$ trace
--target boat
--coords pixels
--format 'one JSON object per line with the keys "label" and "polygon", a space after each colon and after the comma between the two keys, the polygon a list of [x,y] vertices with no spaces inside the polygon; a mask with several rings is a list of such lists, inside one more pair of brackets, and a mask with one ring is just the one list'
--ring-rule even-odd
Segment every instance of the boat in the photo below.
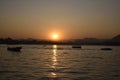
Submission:
{"label": "boat", "polygon": [[101,48],[101,50],[112,50],[112,48]]}
{"label": "boat", "polygon": [[14,51],[18,52],[21,51],[22,47],[8,47],[7,50],[10,51]]}
{"label": "boat", "polygon": [[72,48],[81,48],[81,45],[73,45]]}

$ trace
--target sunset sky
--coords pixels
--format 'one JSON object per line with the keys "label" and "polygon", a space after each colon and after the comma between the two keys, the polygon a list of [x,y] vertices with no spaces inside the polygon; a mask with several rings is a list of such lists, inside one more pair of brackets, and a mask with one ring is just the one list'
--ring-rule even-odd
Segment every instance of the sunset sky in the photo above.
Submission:
{"label": "sunset sky", "polygon": [[45,39],[51,39],[51,35],[55,33],[56,34],[58,35],[61,40],[64,39],[79,39],[87,37],[104,38],[110,38],[120,33],[120,0],[0,0],[0,38],[4,38],[8,37],[15,38],[26,38]]}

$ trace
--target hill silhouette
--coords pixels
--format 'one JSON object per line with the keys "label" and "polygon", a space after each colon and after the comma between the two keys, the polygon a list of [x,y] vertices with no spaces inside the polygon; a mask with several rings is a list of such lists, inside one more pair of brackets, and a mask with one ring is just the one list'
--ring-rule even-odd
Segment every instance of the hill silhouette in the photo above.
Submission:
{"label": "hill silhouette", "polygon": [[119,41],[120,41],[120,34],[112,38],[112,40]]}
{"label": "hill silhouette", "polygon": [[91,38],[77,39],[69,40],[65,41],[61,41],[57,42],[58,41],[54,42],[56,41],[44,40],[38,40],[29,38],[27,39],[19,39],[5,38],[0,38],[0,44],[54,44],[69,45],[79,45],[77,44],[82,45],[120,45],[120,34],[110,39],[101,39]]}

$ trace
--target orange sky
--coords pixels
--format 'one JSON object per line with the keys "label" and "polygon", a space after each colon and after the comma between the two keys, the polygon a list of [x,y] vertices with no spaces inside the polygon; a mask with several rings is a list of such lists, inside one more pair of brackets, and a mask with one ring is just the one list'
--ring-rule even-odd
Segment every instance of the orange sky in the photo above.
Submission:
{"label": "orange sky", "polygon": [[4,37],[21,38],[26,38],[45,39],[52,39],[51,35],[52,33],[56,33],[59,34],[59,39],[75,39],[88,37],[105,38],[110,38],[120,33],[120,1],[118,0],[71,0],[14,0],[0,0],[0,37]]}

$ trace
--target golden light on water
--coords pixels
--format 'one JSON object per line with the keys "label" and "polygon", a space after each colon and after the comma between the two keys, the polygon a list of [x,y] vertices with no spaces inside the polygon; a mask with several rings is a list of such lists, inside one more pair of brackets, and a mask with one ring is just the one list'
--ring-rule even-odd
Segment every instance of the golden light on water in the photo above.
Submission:
{"label": "golden light on water", "polygon": [[53,45],[53,50],[56,50],[57,49],[57,45]]}
{"label": "golden light on water", "polygon": [[[57,60],[57,45],[53,45],[53,53],[52,62],[52,66],[51,67],[55,70],[56,70]],[[51,76],[54,77],[58,76],[57,75],[55,72],[51,72]]]}
{"label": "golden light on water", "polygon": [[53,45],[53,58],[52,59],[53,63],[52,67],[56,68],[55,67],[56,63],[57,65],[57,45]]}
{"label": "golden light on water", "polygon": [[56,76],[56,73],[52,72],[51,71],[51,75]]}

